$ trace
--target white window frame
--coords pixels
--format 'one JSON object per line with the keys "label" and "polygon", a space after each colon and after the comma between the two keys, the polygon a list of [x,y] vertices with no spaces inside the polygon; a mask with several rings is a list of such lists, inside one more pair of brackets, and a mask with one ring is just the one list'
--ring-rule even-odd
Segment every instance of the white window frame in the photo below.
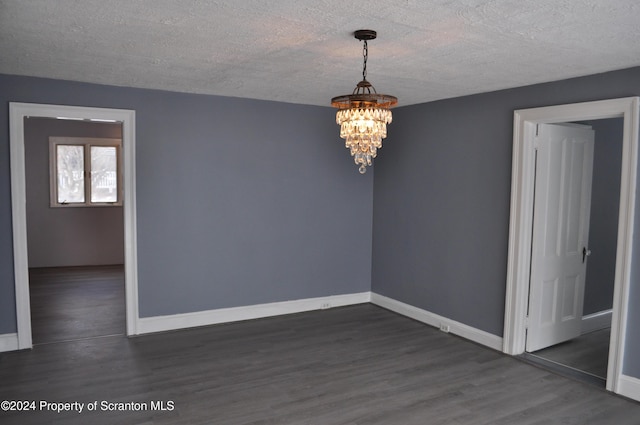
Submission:
{"label": "white window frame", "polygon": [[[122,139],[104,138],[66,137],[49,137],[50,193],[50,207],[55,208],[95,207],[122,206],[123,193],[122,186],[123,181],[122,176],[122,164],[121,155]],[[58,202],[57,155],[57,145],[71,145],[84,147],[84,202],[78,202],[62,203]],[[117,164],[117,202],[91,202],[91,146],[107,146],[116,148]]]}

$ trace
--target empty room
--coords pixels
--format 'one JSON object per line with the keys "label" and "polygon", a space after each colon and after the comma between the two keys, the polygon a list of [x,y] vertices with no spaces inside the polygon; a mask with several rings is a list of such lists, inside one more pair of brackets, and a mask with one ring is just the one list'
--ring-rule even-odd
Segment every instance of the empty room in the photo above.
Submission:
{"label": "empty room", "polygon": [[638,425],[640,419],[640,285],[638,167],[640,124],[640,10],[634,1],[371,1],[248,1],[0,0],[0,422],[4,424],[269,424],[360,425],[605,424]]}

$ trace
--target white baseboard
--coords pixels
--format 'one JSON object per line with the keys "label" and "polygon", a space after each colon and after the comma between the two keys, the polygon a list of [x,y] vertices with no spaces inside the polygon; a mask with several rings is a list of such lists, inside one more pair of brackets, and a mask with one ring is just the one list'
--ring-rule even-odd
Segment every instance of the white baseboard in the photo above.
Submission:
{"label": "white baseboard", "polygon": [[0,334],[0,352],[11,351],[18,350],[19,345],[18,344],[18,336],[16,332],[11,334]]}
{"label": "white baseboard", "polygon": [[618,382],[618,393],[623,396],[630,398],[637,401],[640,401],[640,379],[632,377],[625,375],[621,375]]}
{"label": "white baseboard", "polygon": [[450,319],[390,298],[372,292],[371,297],[371,303],[419,321],[437,328],[448,327],[449,332],[498,351],[503,351],[503,338]]}
{"label": "white baseboard", "polygon": [[358,293],[262,304],[179,314],[144,318],[138,319],[138,335],[144,334],[240,321],[329,308],[366,303],[370,302],[377,305],[400,314],[438,328],[442,325],[449,327],[449,332],[496,350],[502,351],[502,338],[464,324],[381,295],[369,292]]}
{"label": "white baseboard", "polygon": [[271,303],[220,309],[163,316],[158,316],[138,319],[137,334],[143,334],[216,324],[240,321],[310,311],[371,302],[371,292],[348,294]]}
{"label": "white baseboard", "polygon": [[612,315],[612,310],[610,309],[599,312],[583,316],[581,324],[581,333],[584,334],[595,331],[611,327]]}

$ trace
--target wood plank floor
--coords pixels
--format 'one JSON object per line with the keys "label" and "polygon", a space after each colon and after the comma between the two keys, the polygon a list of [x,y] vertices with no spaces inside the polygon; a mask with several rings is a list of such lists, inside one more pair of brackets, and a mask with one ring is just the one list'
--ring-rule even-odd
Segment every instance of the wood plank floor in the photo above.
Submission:
{"label": "wood plank floor", "polygon": [[[248,425],[268,424],[291,425],[413,425],[507,425],[600,424],[637,425],[640,421],[640,404],[616,396],[590,385],[570,380],[369,304],[129,338],[121,337],[96,338],[36,346],[33,350],[0,354],[0,399],[98,403],[97,411],[69,412],[0,412],[0,424],[193,424]],[[170,411],[102,411],[101,401],[150,403],[154,401],[173,401],[175,408]]]}
{"label": "wood plank floor", "polygon": [[125,335],[125,325],[124,267],[120,265],[110,266],[65,267],[49,268],[32,268],[29,272],[32,327],[33,344],[39,344],[111,335]]}
{"label": "wood plank floor", "polygon": [[600,378],[606,379],[610,338],[610,328],[607,328],[582,335],[575,339],[550,347],[534,352],[533,354],[544,359],[587,373]]}

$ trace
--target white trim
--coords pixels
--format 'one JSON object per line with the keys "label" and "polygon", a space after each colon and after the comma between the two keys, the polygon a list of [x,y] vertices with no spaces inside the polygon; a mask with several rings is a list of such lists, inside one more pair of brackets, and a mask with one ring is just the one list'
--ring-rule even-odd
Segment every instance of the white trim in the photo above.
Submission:
{"label": "white trim", "polygon": [[602,311],[583,316],[581,323],[581,334],[585,334],[599,330],[608,328],[611,326],[612,318],[612,309]]}
{"label": "white trim", "polygon": [[447,328],[448,332],[493,349],[495,350],[502,351],[503,343],[503,338],[478,329],[456,321],[387,297],[376,293],[371,293],[371,303],[395,312],[402,315],[440,329]]}
{"label": "white trim", "polygon": [[0,352],[13,351],[18,349],[18,337],[17,333],[13,333],[9,334],[0,334]]}
{"label": "white trim", "polygon": [[123,156],[124,164],[124,203],[125,275],[126,313],[127,336],[137,334],[138,312],[137,251],[136,226],[135,165],[135,111],[128,110],[22,103],[11,102],[9,106],[10,122],[10,154],[14,263],[18,349],[32,348],[28,271],[25,165],[24,140],[24,117],[71,117],[84,120],[96,119],[122,123]]}
{"label": "white trim", "polygon": [[138,328],[139,334],[167,331],[202,326],[255,319],[302,312],[366,303],[370,302],[371,292],[362,293],[348,294],[270,303],[187,313],[163,316],[158,316],[139,319]]}
{"label": "white trim", "polygon": [[27,114],[22,112],[19,105],[10,103],[10,156],[12,220],[15,291],[16,303],[16,317],[17,325],[18,349],[32,348],[30,301],[28,283],[28,268],[26,210],[26,187],[24,141],[24,118]]}
{"label": "white trim", "polygon": [[505,306],[504,352],[513,355],[523,354],[525,347],[525,323],[528,294],[532,220],[534,155],[532,132],[536,124],[566,122],[623,117],[624,121],[621,185],[613,308],[607,382],[607,390],[619,392],[618,382],[622,374],[622,370],[627,322],[627,304],[630,282],[633,234],[634,226],[639,122],[639,97],[625,98],[520,110],[514,111],[514,123],[511,204],[506,295]]}
{"label": "white trim", "polygon": [[640,401],[640,379],[625,375],[621,375],[619,379],[618,392],[619,394],[637,401]]}

